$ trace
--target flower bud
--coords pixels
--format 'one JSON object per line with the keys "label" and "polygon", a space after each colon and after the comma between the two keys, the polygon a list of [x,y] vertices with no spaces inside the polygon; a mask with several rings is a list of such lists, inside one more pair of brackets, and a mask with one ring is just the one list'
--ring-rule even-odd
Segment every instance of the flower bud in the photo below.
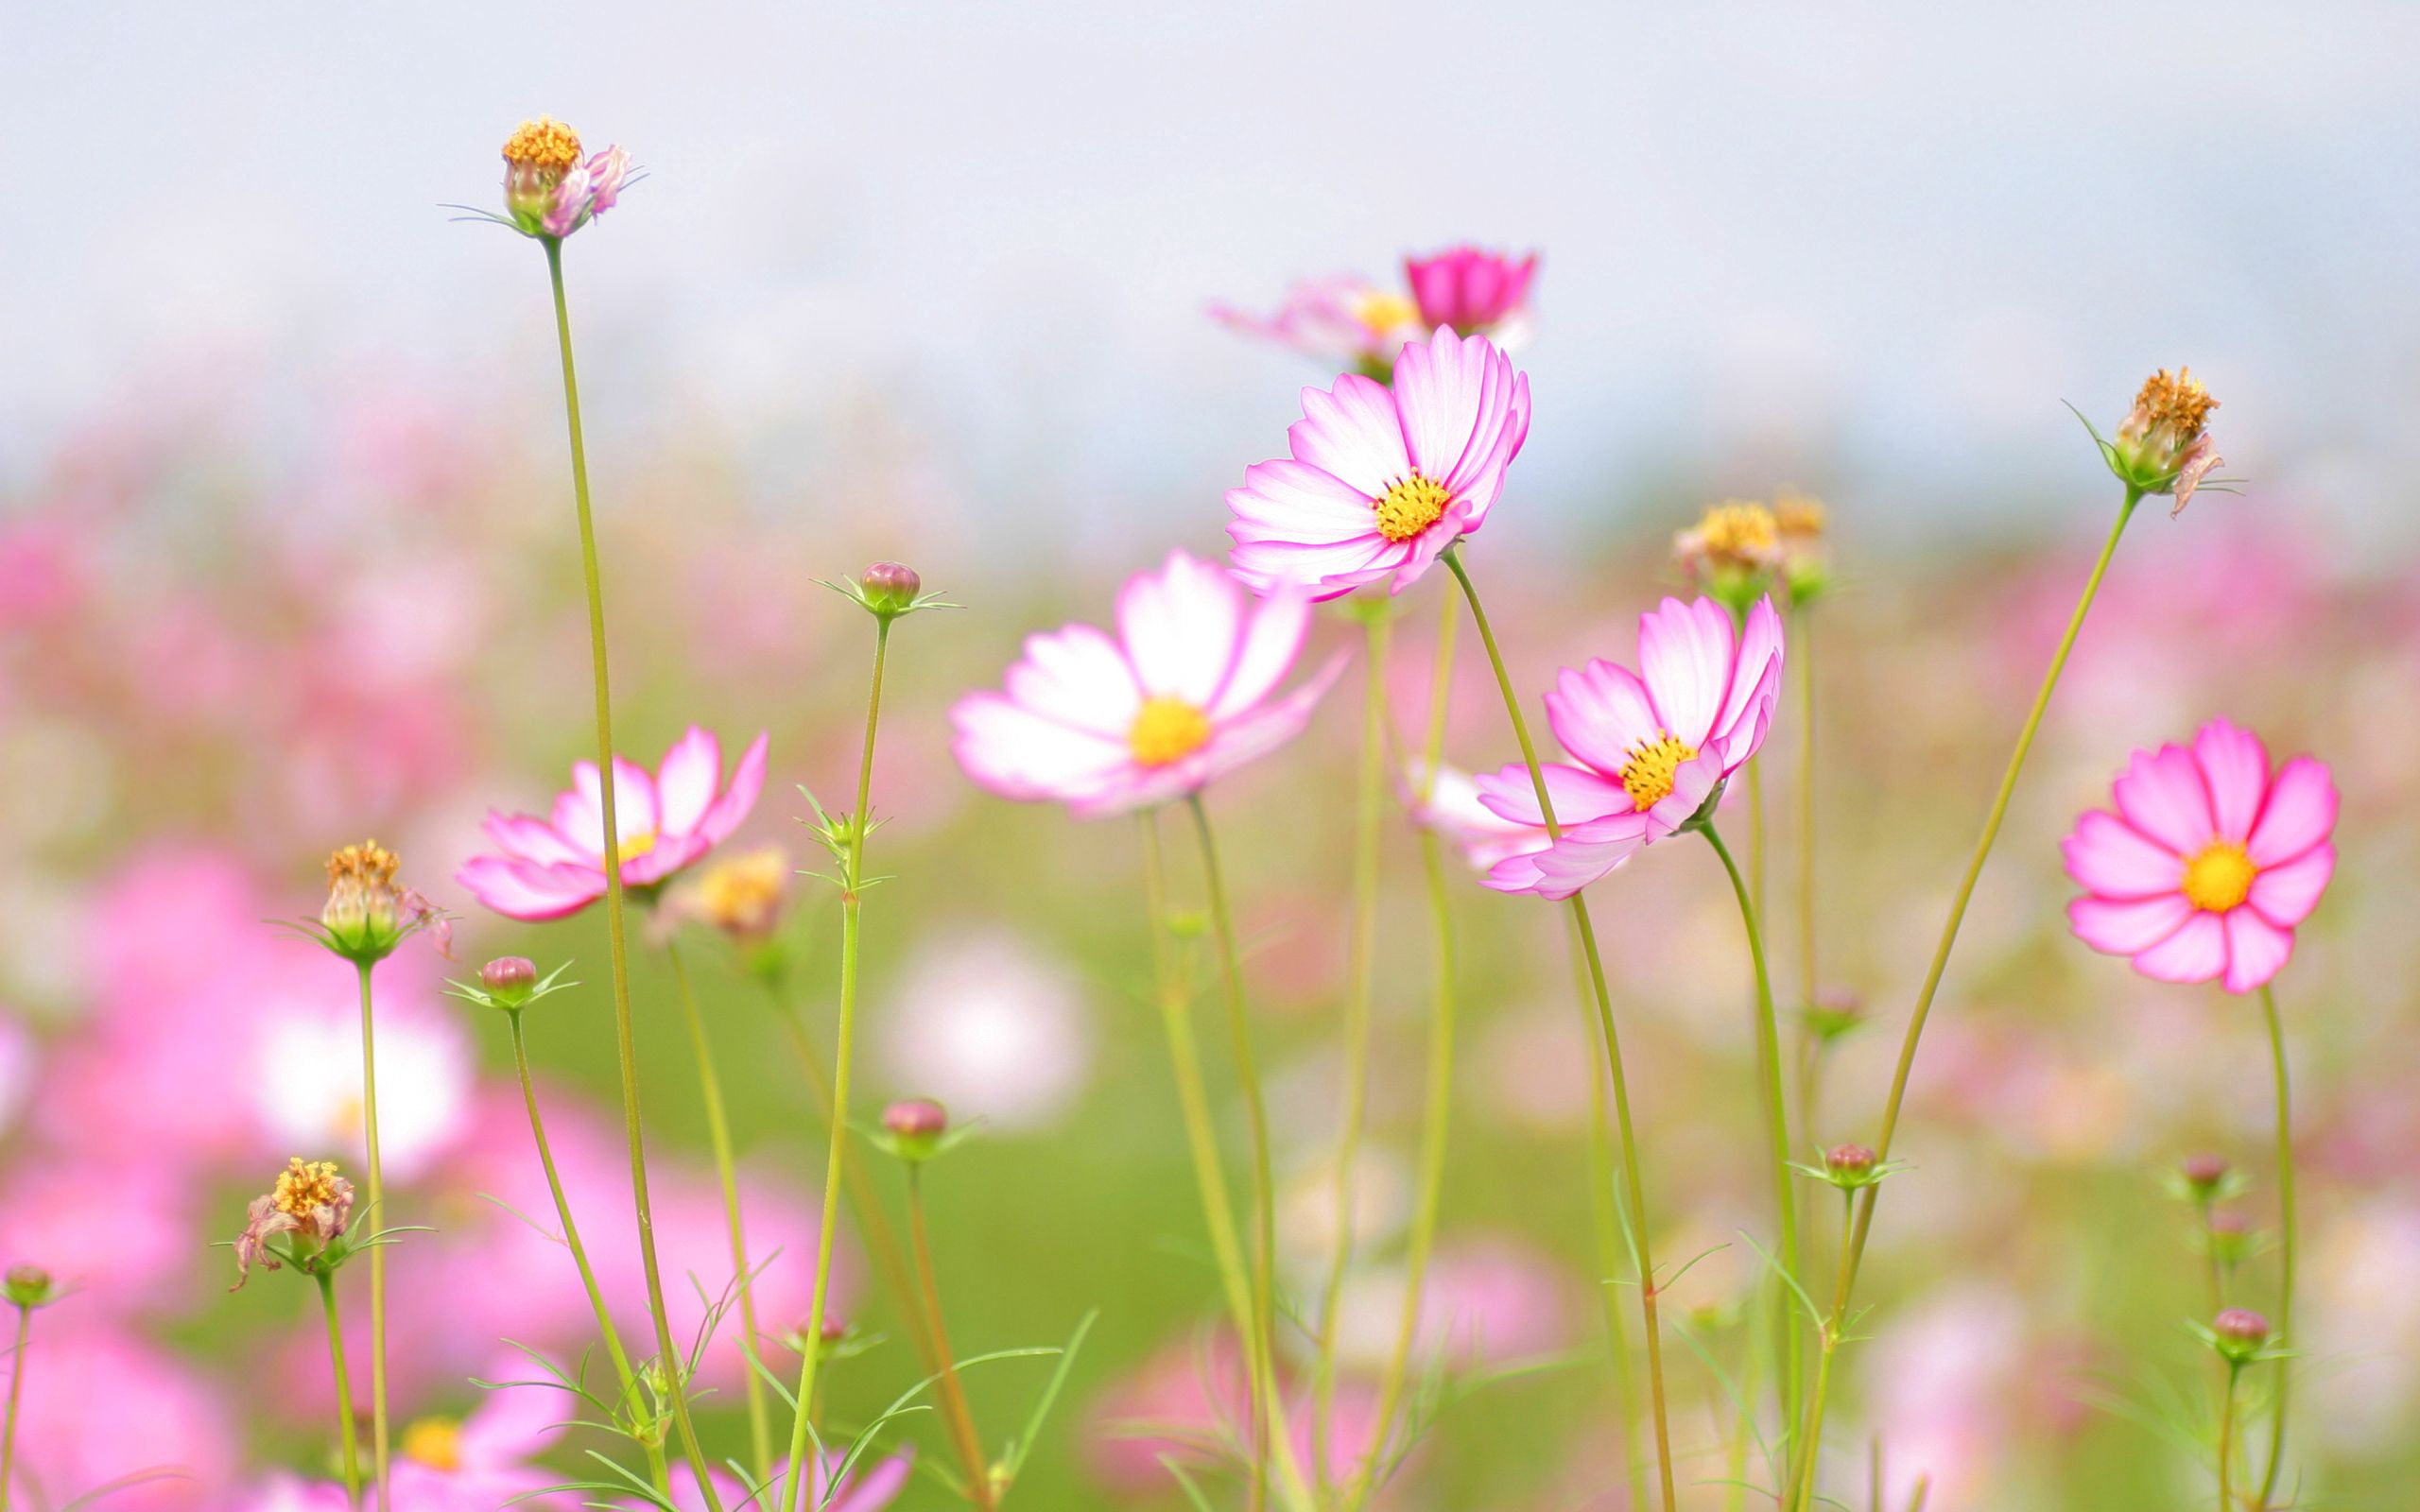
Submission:
{"label": "flower bud", "polygon": [[516,1010],[529,1000],[538,979],[535,964],[527,957],[508,956],[491,960],[482,967],[479,973],[481,983],[499,1006]]}
{"label": "flower bud", "polygon": [[909,1099],[890,1104],[882,1116],[883,1126],[891,1137],[893,1152],[910,1163],[920,1163],[936,1156],[948,1126],[948,1115],[942,1105],[929,1099]]}
{"label": "flower bud", "polygon": [[2212,1153],[2200,1153],[2187,1157],[2180,1164],[2179,1173],[2189,1192],[2199,1200],[2207,1201],[2226,1179],[2231,1168],[2224,1157]]}
{"label": "flower bud", "polygon": [[913,569],[895,562],[876,562],[866,568],[858,579],[860,602],[873,612],[887,619],[910,610],[921,591],[921,578]]}
{"label": "flower bud", "polygon": [[2211,1258],[2224,1270],[2232,1270],[2242,1263],[2250,1249],[2251,1229],[2248,1221],[2241,1212],[2231,1211],[2214,1211],[2207,1219],[2205,1240]]}
{"label": "flower bud", "polygon": [[1875,1151],[1863,1145],[1851,1143],[1838,1146],[1826,1153],[1825,1161],[1826,1169],[1837,1176],[1860,1177],[1870,1175],[1876,1165],[1877,1158]]}
{"label": "flower bud", "polygon": [[2247,1309],[2230,1308],[2220,1312],[2213,1321],[2209,1332],[2214,1346],[2222,1357],[2235,1364],[2243,1364],[2256,1356],[2271,1337],[2271,1324],[2263,1314]]}
{"label": "flower bud", "polygon": [[1841,988],[1826,988],[1817,993],[1813,1002],[1801,1012],[1804,1026],[1823,1043],[1828,1044],[1858,1029],[1865,1022],[1864,1003],[1858,994]]}
{"label": "flower bud", "polygon": [[56,1282],[50,1273],[39,1265],[20,1264],[9,1268],[0,1282],[0,1296],[8,1304],[28,1312],[45,1305],[58,1297]]}

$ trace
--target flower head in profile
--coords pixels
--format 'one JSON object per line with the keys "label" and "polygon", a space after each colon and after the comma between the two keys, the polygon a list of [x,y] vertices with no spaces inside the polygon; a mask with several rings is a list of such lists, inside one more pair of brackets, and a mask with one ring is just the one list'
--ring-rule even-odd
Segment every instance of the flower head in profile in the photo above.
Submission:
{"label": "flower head in profile", "polygon": [[1304,389],[1304,418],[1288,429],[1289,456],[1248,468],[1243,485],[1227,492],[1236,573],[1261,593],[1288,588],[1323,600],[1387,578],[1396,593],[1408,588],[1455,541],[1478,530],[1527,436],[1530,408],[1528,380],[1483,336],[1462,337],[1441,326],[1430,340],[1404,347],[1391,385],[1346,373],[1329,390]]}
{"label": "flower head in profile", "polygon": [[[637,891],[652,890],[700,859],[734,833],[754,806],[765,778],[768,737],[761,732],[743,752],[725,785],[719,739],[702,727],[692,726],[671,748],[653,774],[617,756],[614,764],[617,834],[614,842],[625,885]],[[572,788],[559,795],[547,819],[491,811],[482,827],[497,850],[466,862],[456,878],[488,907],[510,918],[533,921],[566,918],[603,897],[606,890],[602,782],[596,765],[584,761],[574,764]]]}
{"label": "flower head in profile", "polygon": [[561,240],[612,208],[631,180],[629,155],[617,146],[585,157],[579,136],[566,124],[543,116],[517,127],[504,145],[506,215],[493,217],[530,236]]}
{"label": "flower head in profile", "polygon": [[[1638,672],[1600,660],[1563,673],[1546,701],[1550,726],[1576,763],[1542,766],[1562,834],[1547,849],[1505,858],[1490,869],[1486,885],[1498,890],[1565,899],[1618,866],[1636,850],[1688,825],[1756,750],[1770,727],[1779,692],[1785,644],[1779,616],[1768,596],[1755,602],[1736,632],[1732,613],[1710,597],[1685,603],[1670,598],[1641,617]],[[1526,765],[1516,764],[1478,780],[1481,802],[1500,818],[1541,826],[1543,817]]]}
{"label": "flower head in profile", "polygon": [[329,1255],[329,1246],[347,1232],[354,1204],[354,1188],[331,1161],[307,1162],[296,1156],[275,1179],[271,1191],[249,1203],[246,1227],[233,1244],[240,1287],[256,1263],[272,1271],[281,1267],[282,1258],[308,1269],[321,1263],[340,1263],[341,1253]]}
{"label": "flower head in profile", "polygon": [[2146,380],[2114,441],[2094,437],[2113,472],[2124,483],[2142,493],[2169,493],[2175,499],[2173,513],[2181,513],[2207,475],[2221,460],[2206,427],[2209,412],[2220,406],[2202,383],[2182,367],[2172,375],[2164,368]]}
{"label": "flower head in profile", "polygon": [[1427,328],[1412,297],[1350,275],[1301,281],[1290,287],[1278,310],[1263,316],[1222,303],[1212,304],[1211,318],[1243,334],[1287,346],[1329,367],[1351,369],[1381,380],[1392,371],[1397,354],[1408,341],[1417,340]]}
{"label": "flower head in profile", "polygon": [[1116,635],[1081,623],[1028,638],[1023,658],[1007,670],[1001,690],[968,694],[952,708],[956,758],[974,781],[1005,799],[1063,802],[1081,816],[1121,813],[1182,798],[1288,741],[1303,730],[1317,701],[1342,668],[1340,657],[1282,696],[1272,695],[1297,662],[1312,615],[1303,594],[1279,591],[1255,603],[1231,573],[1176,550],[1159,571],[1137,574],[1119,592]]}
{"label": "flower head in profile", "polygon": [[2066,871],[2086,892],[2067,907],[2075,935],[2098,952],[2129,956],[2138,973],[2166,983],[2221,981],[2230,993],[2249,993],[2269,983],[2292,954],[2294,929],[2312,913],[2333,873],[2336,856],[2330,838],[2340,801],[2327,766],[2311,757],[2296,757],[2273,772],[2263,743],[2251,732],[2221,718],[2204,725],[2190,747],[2171,744],[2136,753],[2114,785],[2115,811],[2089,810],[2062,843]]}
{"label": "flower head in profile", "polygon": [[413,888],[398,885],[399,858],[373,839],[338,848],[326,861],[329,895],[317,922],[304,921],[300,927],[336,954],[365,967],[383,959],[412,935],[428,931],[442,954],[450,948],[451,918]]}
{"label": "flower head in profile", "polygon": [[1423,328],[1449,327],[1465,335],[1484,335],[1503,349],[1517,346],[1529,328],[1529,292],[1540,260],[1535,252],[1520,258],[1464,245],[1424,257],[1408,257],[1403,264]]}

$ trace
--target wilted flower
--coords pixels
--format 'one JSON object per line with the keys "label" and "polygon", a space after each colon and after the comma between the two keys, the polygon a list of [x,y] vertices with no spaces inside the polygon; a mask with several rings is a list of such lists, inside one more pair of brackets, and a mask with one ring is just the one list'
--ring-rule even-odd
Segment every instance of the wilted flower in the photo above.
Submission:
{"label": "wilted flower", "polygon": [[1687,576],[1737,614],[1768,590],[1774,573],[1785,561],[1780,527],[1772,510],[1757,501],[1731,500],[1708,507],[1697,525],[1675,535],[1673,548],[1674,559]]}
{"label": "wilted flower", "polygon": [[1512,348],[1528,332],[1528,293],[1540,259],[1534,252],[1519,259],[1466,245],[1425,257],[1407,257],[1404,266],[1423,328],[1448,326],[1463,335],[1485,335],[1501,348]]}
{"label": "wilted flower", "polygon": [[325,863],[330,893],[316,928],[304,927],[331,951],[360,965],[368,966],[387,957],[403,940],[424,930],[431,931],[441,954],[450,944],[450,917],[415,890],[397,885],[398,857],[372,840],[337,849]]}
{"label": "wilted flower", "polygon": [[[614,761],[618,850],[624,884],[634,890],[651,889],[697,861],[736,830],[758,798],[765,775],[768,737],[762,733],[743,751],[727,786],[721,786],[721,750],[715,733],[693,725],[671,748],[654,775],[618,757]],[[491,811],[482,827],[500,853],[474,857],[456,878],[488,907],[510,918],[536,921],[565,918],[605,896],[601,779],[593,762],[574,764],[574,788],[558,796],[549,819]]]}
{"label": "wilted flower", "polygon": [[744,948],[763,943],[777,927],[795,870],[788,853],[780,845],[770,844],[732,852],[698,868],[666,899],[666,911],[671,917],[708,925]]}
{"label": "wilted flower", "polygon": [[528,235],[562,239],[613,207],[630,178],[629,155],[616,146],[583,160],[580,140],[567,125],[544,116],[521,125],[505,143],[503,155],[507,169],[504,191],[508,223]]}
{"label": "wilted flower", "polygon": [[1281,307],[1271,315],[1258,316],[1223,303],[1211,306],[1212,318],[1243,334],[1283,344],[1329,366],[1355,368],[1368,375],[1384,379],[1406,342],[1418,339],[1427,328],[1413,299],[1399,291],[1387,289],[1350,275],[1299,282],[1289,289]]}
{"label": "wilted flower", "polygon": [[1309,603],[1299,593],[1279,592],[1254,604],[1231,573],[1177,550],[1158,572],[1136,574],[1118,594],[1118,637],[1080,623],[1027,639],[1024,658],[1007,671],[1002,691],[970,693],[952,708],[957,760],[974,780],[1001,798],[1065,802],[1081,816],[1123,813],[1185,796],[1300,734],[1317,701],[1342,668],[1340,657],[1282,698],[1270,696],[1296,662],[1310,623]]}
{"label": "wilted flower", "polygon": [[2114,441],[2100,441],[2105,460],[2121,481],[2144,493],[2171,493],[2175,498],[2174,512],[2181,512],[2207,473],[2221,461],[2205,428],[2209,411],[2219,406],[2202,383],[2191,378],[2188,368],[2181,368],[2172,375],[2164,368],[2145,382]]}
{"label": "wilted flower", "polygon": [[255,1262],[271,1270],[280,1268],[282,1251],[269,1242],[280,1234],[309,1242],[309,1250],[296,1248],[291,1240],[283,1254],[307,1269],[330,1243],[346,1233],[354,1202],[354,1188],[332,1161],[307,1162],[296,1156],[277,1177],[270,1193],[253,1199],[248,1207],[246,1227],[233,1245],[241,1287]]}
{"label": "wilted flower", "polygon": [[2327,767],[2309,756],[2290,761],[2273,776],[2266,749],[2254,734],[2220,718],[2204,726],[2190,747],[2171,744],[2136,754],[2113,787],[2117,812],[2087,811],[2061,845],[2068,875],[2087,890],[2067,907],[2074,933],[2095,951],[2130,956],[2136,971],[2156,980],[2189,984],[2221,979],[2228,992],[2248,993],[2269,982],[2292,954],[2294,929],[2314,910],[2333,872],[2336,852],[2329,839],[2340,801]]}
{"label": "wilted flower", "polygon": [[1357,374],[1340,375],[1330,390],[1304,389],[1304,418],[1288,431],[1290,457],[1255,464],[1227,495],[1236,572],[1261,593],[1290,587],[1323,600],[1390,577],[1395,593],[1409,588],[1447,547],[1479,528],[1527,436],[1530,408],[1528,380],[1485,337],[1462,337],[1441,326],[1430,341],[1405,346],[1389,385]]}
{"label": "wilted flower", "polygon": [[1830,587],[1830,560],[1826,542],[1828,509],[1819,499],[1792,493],[1777,494],[1772,511],[1778,534],[1783,580],[1793,604],[1806,605],[1823,594]]}
{"label": "wilted flower", "polygon": [[[1499,861],[1485,879],[1492,888],[1564,900],[1607,873],[1639,849],[1687,825],[1762,743],[1777,702],[1784,651],[1781,621],[1769,597],[1757,600],[1736,633],[1730,612],[1709,597],[1686,603],[1669,598],[1640,619],[1639,656],[1644,677],[1601,659],[1563,674],[1546,701],[1550,724],[1561,745],[1582,764],[1545,764],[1542,768],[1562,833],[1550,848]],[[1544,823],[1528,766],[1516,764],[1478,779],[1481,801],[1497,816],[1524,824]]]}

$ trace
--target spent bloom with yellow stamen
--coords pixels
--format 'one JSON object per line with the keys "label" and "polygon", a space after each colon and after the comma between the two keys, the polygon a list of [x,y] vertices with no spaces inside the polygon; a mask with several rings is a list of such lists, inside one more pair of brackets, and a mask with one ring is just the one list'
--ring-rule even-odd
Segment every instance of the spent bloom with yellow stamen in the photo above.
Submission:
{"label": "spent bloom with yellow stamen", "polygon": [[441,954],[450,943],[450,917],[416,890],[398,884],[399,859],[373,839],[338,848],[325,862],[330,893],[317,922],[301,926],[331,951],[359,965],[371,965],[391,954],[403,940],[424,930],[432,931]]}
{"label": "spent bloom with yellow stamen", "polygon": [[1785,561],[1781,529],[1773,511],[1759,502],[1732,499],[1709,507],[1696,525],[1674,536],[1674,559],[1685,575],[1737,616],[1770,588],[1774,573]]}
{"label": "spent bloom with yellow stamen", "polygon": [[[254,1262],[272,1271],[287,1259],[305,1270],[332,1268],[346,1258],[346,1249],[334,1244],[347,1232],[354,1203],[354,1187],[332,1161],[307,1161],[295,1156],[276,1177],[269,1193],[253,1199],[248,1207],[246,1227],[233,1245],[238,1267],[237,1288],[244,1283]],[[289,1235],[282,1247],[269,1241]]]}
{"label": "spent bloom with yellow stamen", "polygon": [[2112,472],[2130,488],[2143,493],[2169,493],[2176,499],[2173,512],[2180,514],[2208,472],[2221,462],[2206,427],[2210,411],[2220,406],[2201,382],[2192,378],[2188,369],[2181,367],[2172,375],[2163,368],[2145,382],[2114,441],[2096,438]]}
{"label": "spent bloom with yellow stamen", "polygon": [[1776,495],[1772,509],[1778,534],[1782,579],[1793,605],[1804,606],[1823,595],[1830,586],[1830,561],[1827,544],[1828,512],[1823,501],[1794,492]]}
{"label": "spent bloom with yellow stamen", "polygon": [[568,126],[544,115],[518,126],[504,144],[506,215],[496,218],[527,235],[561,240],[613,207],[631,179],[630,156],[616,145],[583,160],[579,136]]}
{"label": "spent bloom with yellow stamen", "polygon": [[752,946],[764,942],[777,928],[795,870],[788,852],[776,844],[734,852],[704,867],[666,899],[666,912],[677,919],[692,920],[715,929],[739,946]]}

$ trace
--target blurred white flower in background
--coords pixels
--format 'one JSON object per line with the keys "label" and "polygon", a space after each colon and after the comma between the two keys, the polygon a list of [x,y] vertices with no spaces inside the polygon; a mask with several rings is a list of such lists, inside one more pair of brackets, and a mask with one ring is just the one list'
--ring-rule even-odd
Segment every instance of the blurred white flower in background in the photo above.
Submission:
{"label": "blurred white flower in background", "polygon": [[880,1046],[885,1073],[894,1092],[940,1099],[958,1120],[980,1118],[997,1132],[1027,1131],[1047,1126],[1064,1115],[1083,1089],[1096,1054],[1090,1018],[1074,972],[1004,931],[948,928],[938,933],[943,942],[921,951],[893,993]]}

